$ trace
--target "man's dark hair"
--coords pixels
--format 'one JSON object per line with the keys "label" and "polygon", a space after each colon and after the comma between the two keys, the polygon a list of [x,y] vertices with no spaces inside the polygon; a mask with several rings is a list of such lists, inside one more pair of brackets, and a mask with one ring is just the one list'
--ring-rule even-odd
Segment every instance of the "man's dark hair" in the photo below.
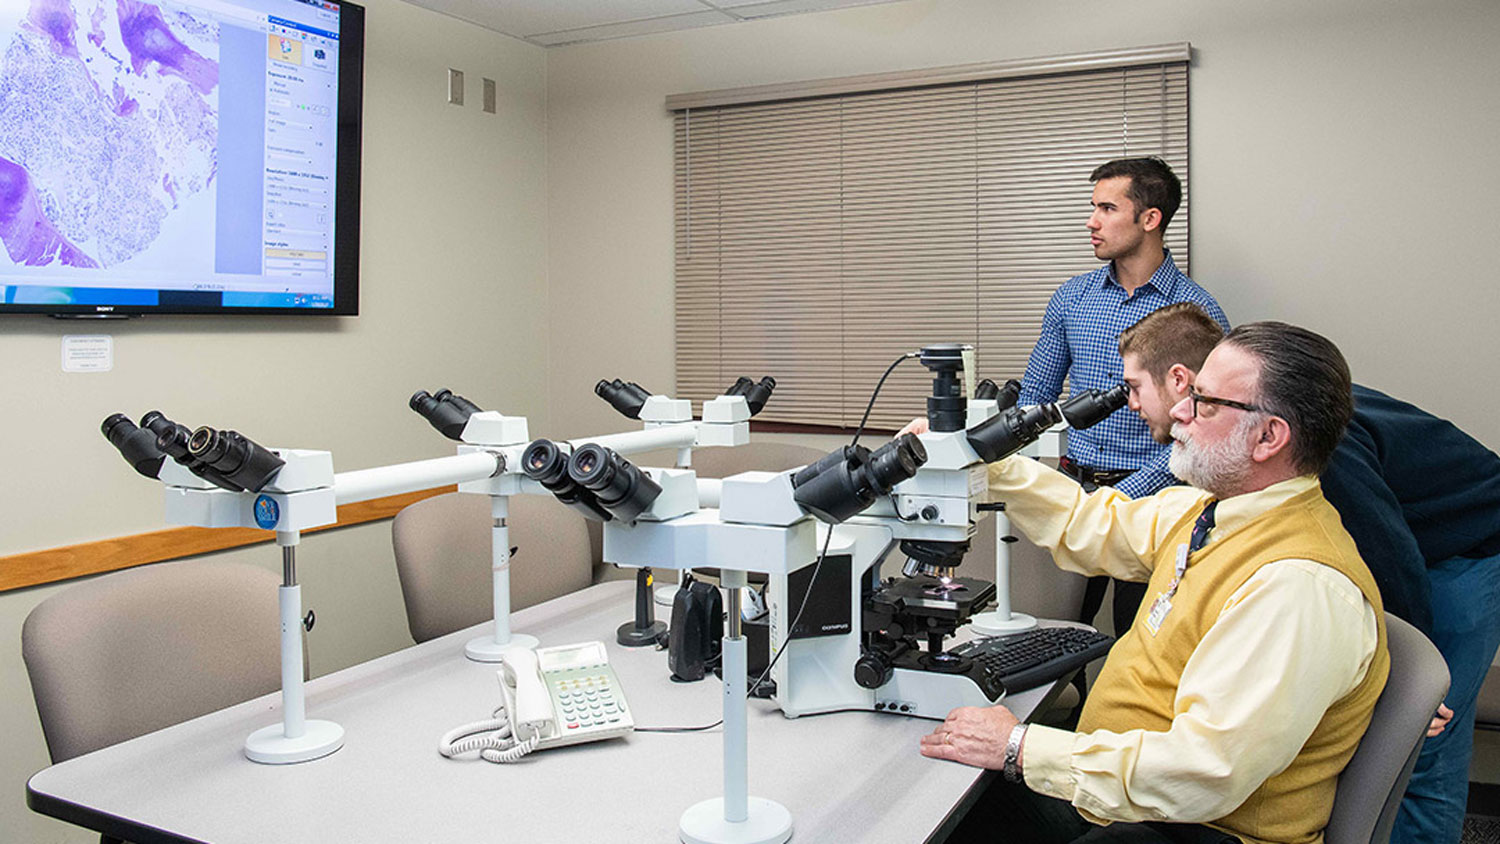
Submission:
{"label": "man's dark hair", "polygon": [[1158,157],[1115,159],[1097,167],[1090,176],[1090,183],[1113,178],[1126,177],[1131,180],[1126,194],[1135,206],[1135,219],[1147,208],[1157,208],[1162,214],[1160,230],[1164,231],[1180,206],[1182,193],[1180,180],[1166,163]]}
{"label": "man's dark hair", "polygon": [[1142,367],[1159,387],[1165,384],[1166,375],[1174,365],[1181,364],[1196,373],[1214,347],[1224,336],[1223,329],[1197,303],[1179,302],[1168,305],[1149,314],[1121,333],[1118,343],[1119,355],[1136,354]]}
{"label": "man's dark hair", "polygon": [[1299,470],[1305,474],[1320,474],[1326,466],[1352,416],[1353,408],[1350,370],[1340,351],[1331,341],[1309,330],[1275,321],[1263,321],[1237,326],[1222,341],[1255,356],[1260,364],[1254,401],[1270,413],[1287,421],[1291,429],[1291,454]]}

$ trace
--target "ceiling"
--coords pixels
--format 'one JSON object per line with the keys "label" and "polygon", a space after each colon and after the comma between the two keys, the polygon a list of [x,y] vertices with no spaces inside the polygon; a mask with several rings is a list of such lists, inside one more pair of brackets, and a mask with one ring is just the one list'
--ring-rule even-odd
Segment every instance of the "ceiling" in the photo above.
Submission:
{"label": "ceiling", "polygon": [[900,0],[408,0],[408,2],[538,45],[548,47],[733,23],[741,21],[892,2]]}

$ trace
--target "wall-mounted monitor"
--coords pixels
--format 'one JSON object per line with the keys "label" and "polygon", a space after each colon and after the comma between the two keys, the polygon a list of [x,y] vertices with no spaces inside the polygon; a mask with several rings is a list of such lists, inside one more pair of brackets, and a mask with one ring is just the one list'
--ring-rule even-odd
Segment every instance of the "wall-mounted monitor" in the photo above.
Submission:
{"label": "wall-mounted monitor", "polygon": [[153,313],[357,315],[364,10],[355,4],[325,0],[0,0],[0,313],[71,315],[133,315]]}

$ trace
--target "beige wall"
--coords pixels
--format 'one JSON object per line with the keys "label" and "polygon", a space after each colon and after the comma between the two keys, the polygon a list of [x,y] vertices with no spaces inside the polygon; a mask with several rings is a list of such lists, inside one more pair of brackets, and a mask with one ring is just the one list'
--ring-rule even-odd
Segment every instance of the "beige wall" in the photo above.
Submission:
{"label": "beige wall", "polygon": [[[1272,317],[1303,324],[1329,335],[1344,348],[1358,380],[1409,398],[1453,419],[1493,447],[1500,446],[1500,421],[1489,409],[1500,300],[1490,290],[1491,241],[1500,219],[1493,198],[1500,190],[1493,140],[1500,135],[1500,67],[1492,48],[1500,34],[1500,7],[1488,0],[1209,3],[1171,0],[1110,3],[1091,0],[913,0],[898,3],[548,51],[549,281],[557,302],[576,306],[553,311],[553,417],[582,430],[608,423],[612,412],[587,391],[597,377],[628,377],[661,392],[672,389],[672,125],[662,99],[674,93],[1189,40],[1195,55],[1190,73],[1193,277],[1213,290],[1235,323]],[[613,321],[573,330],[584,307]],[[1087,209],[1086,185],[1079,185],[1079,237]]]}
{"label": "beige wall", "polygon": [[[155,317],[125,322],[59,322],[36,317],[0,322],[0,435],[6,443],[0,496],[0,555],[161,528],[160,488],[130,471],[99,434],[99,422],[112,411],[139,415],[155,407],[186,424],[232,427],[267,445],[330,449],[339,471],[451,454],[454,447],[405,406],[412,391],[448,386],[487,407],[529,417],[534,429],[546,429],[546,322],[526,315],[546,313],[545,70],[543,50],[394,0],[369,0],[368,9],[361,316],[326,320]],[[313,672],[322,673],[409,645],[386,522],[307,537],[298,559],[305,603],[319,614],[310,647]],[[0,837],[14,841],[97,840],[29,812],[24,806],[24,781],[48,762],[20,657],[20,626],[27,612],[57,586],[0,594],[0,724]],[[61,335],[103,332],[115,336],[116,368],[107,374],[61,374]],[[464,109],[445,104],[446,67],[464,69],[470,87]],[[217,556],[281,568],[275,548],[264,546]],[[499,114],[486,115],[478,108],[481,76],[499,81]]]}

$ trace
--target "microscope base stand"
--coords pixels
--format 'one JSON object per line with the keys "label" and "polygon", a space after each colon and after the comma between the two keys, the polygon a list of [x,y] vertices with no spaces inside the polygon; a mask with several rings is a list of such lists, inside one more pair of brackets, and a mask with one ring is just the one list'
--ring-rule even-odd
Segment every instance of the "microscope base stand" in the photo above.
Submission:
{"label": "microscope base stand", "polygon": [[274,724],[252,733],[245,741],[244,754],[252,761],[265,764],[292,764],[316,759],[330,754],[341,748],[344,742],[344,729],[336,723],[320,720],[306,720],[304,735],[293,739],[286,738],[284,724]]}
{"label": "microscope base stand", "polygon": [[666,623],[661,621],[654,621],[648,628],[636,628],[633,621],[622,624],[617,630],[617,643],[625,647],[632,647],[653,646],[662,641],[667,629]]}
{"label": "microscope base stand", "polygon": [[747,817],[744,821],[732,822],[725,819],[725,801],[723,797],[709,799],[693,805],[682,814],[679,827],[679,839],[686,844],[780,844],[790,839],[792,832],[792,819],[789,811],[780,803],[750,795],[747,799]]}
{"label": "microscope base stand", "polygon": [[999,613],[991,611],[972,616],[970,623],[970,628],[980,635],[990,636],[1007,634],[1031,629],[1037,626],[1037,619],[1033,616],[1021,613],[1011,613],[1009,618],[1001,618]]}
{"label": "microscope base stand", "polygon": [[512,634],[508,642],[500,644],[495,641],[493,635],[476,638],[465,644],[465,655],[471,660],[481,662],[503,662],[503,654],[509,649],[518,647],[528,649],[535,649],[540,642],[536,637],[525,634]]}

